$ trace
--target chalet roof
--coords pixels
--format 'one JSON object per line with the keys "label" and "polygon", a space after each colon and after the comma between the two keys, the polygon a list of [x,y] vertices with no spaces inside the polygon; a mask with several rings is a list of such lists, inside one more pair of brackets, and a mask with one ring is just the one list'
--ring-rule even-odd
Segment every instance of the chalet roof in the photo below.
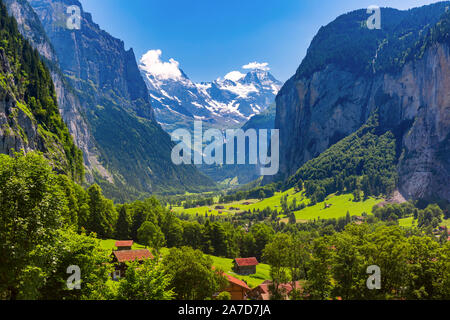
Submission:
{"label": "chalet roof", "polygon": [[[272,284],[273,282],[269,280],[266,280],[261,284],[257,287],[252,290],[252,292],[253,292],[260,296],[262,300],[269,300],[270,296],[270,292],[269,288]],[[283,284],[279,284],[279,289],[283,291],[288,296],[293,289],[293,288],[291,283],[287,283]],[[296,281],[295,284],[296,288],[299,289],[301,288],[301,285],[299,281]]]}
{"label": "chalet roof", "polygon": [[133,240],[127,240],[125,241],[116,241],[115,243],[115,247],[119,248],[120,247],[131,247],[133,244]]}
{"label": "chalet roof", "polygon": [[225,273],[223,274],[231,284],[234,284],[245,289],[250,290],[251,290],[245,282],[236,278],[233,277]]}
{"label": "chalet roof", "polygon": [[252,258],[236,258],[235,261],[237,265],[241,267],[242,266],[255,266],[259,264],[259,263],[255,257],[250,257]]}
{"label": "chalet roof", "polygon": [[130,262],[138,260],[153,259],[153,256],[149,250],[145,249],[140,249],[142,250],[131,250],[113,251],[114,256],[116,257],[117,261],[121,263],[124,262]]}

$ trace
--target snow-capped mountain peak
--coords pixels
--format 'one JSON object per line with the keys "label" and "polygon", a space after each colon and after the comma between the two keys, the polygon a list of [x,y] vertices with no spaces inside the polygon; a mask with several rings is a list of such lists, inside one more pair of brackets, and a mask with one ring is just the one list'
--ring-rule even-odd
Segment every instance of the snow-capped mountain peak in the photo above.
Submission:
{"label": "snow-capped mountain peak", "polygon": [[166,62],[161,60],[162,50],[150,50],[140,58],[139,67],[147,86],[157,120],[169,132],[181,127],[192,129],[193,121],[200,119],[206,122],[210,127],[239,127],[254,115],[264,111],[274,100],[276,95],[281,87],[282,83],[274,78],[269,72],[268,64],[254,62],[241,67],[248,72],[232,71],[212,82],[193,83],[181,69],[179,63],[173,58]]}

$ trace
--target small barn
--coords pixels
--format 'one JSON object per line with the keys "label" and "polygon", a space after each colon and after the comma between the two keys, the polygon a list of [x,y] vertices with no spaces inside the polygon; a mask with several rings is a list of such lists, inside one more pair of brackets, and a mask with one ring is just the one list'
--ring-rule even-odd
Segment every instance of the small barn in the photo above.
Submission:
{"label": "small barn", "polygon": [[116,247],[118,251],[127,250],[132,250],[133,242],[133,240],[127,240],[123,241],[116,241],[115,243],[115,247]]}
{"label": "small barn", "polygon": [[250,257],[252,258],[238,258],[234,259],[233,264],[234,264],[233,269],[237,274],[244,275],[248,275],[255,274],[256,272],[256,267],[259,263],[255,257]]}
{"label": "small barn", "polygon": [[[271,300],[271,294],[270,289],[273,285],[273,281],[267,280],[257,287],[251,290],[247,295],[249,299],[254,300]],[[299,290],[303,290],[301,285],[299,281],[296,281],[293,288],[291,283],[279,284],[278,289],[284,300],[289,300],[289,296],[293,289]]]}
{"label": "small barn", "polygon": [[231,300],[245,300],[247,299],[247,295],[250,291],[251,290],[245,282],[236,278],[233,277],[225,273],[223,274],[227,279],[229,284],[227,288],[223,291],[229,292],[231,296]]}
{"label": "small barn", "polygon": [[150,251],[146,249],[139,250],[121,250],[113,251],[112,256],[112,263],[115,264],[115,270],[112,279],[117,280],[124,276],[126,271],[127,266],[126,263],[131,262],[137,261],[142,262],[145,260],[154,258]]}

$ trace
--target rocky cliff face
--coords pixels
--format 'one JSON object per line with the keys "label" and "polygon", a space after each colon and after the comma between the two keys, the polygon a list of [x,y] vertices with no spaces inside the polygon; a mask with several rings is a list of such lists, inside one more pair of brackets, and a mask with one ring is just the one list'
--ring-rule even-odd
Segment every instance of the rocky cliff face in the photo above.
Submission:
{"label": "rocky cliff face", "polygon": [[92,169],[102,173],[105,178],[111,179],[109,174],[103,167],[98,159],[99,153],[95,146],[95,142],[89,130],[88,125],[84,116],[82,107],[78,99],[73,92],[73,89],[68,82],[64,79],[59,66],[59,60],[50,41],[47,36],[39,18],[26,0],[4,0],[6,6],[10,15],[16,19],[20,32],[38,51],[50,69],[58,100],[58,104],[60,112],[72,135],[76,144],[83,152],[86,171],[86,181],[90,183],[94,181]]}
{"label": "rocky cliff face", "polygon": [[49,71],[29,42],[21,36],[15,19],[9,15],[6,7],[0,2],[0,20],[2,27],[0,51],[0,153],[12,155],[16,152],[26,152],[37,151],[42,152],[52,165],[55,171],[66,174],[81,184],[84,170],[81,151],[76,147],[59,113],[54,88]]}
{"label": "rocky cliff face", "polygon": [[[81,4],[74,0],[30,0],[29,2],[37,14],[54,49],[63,75],[63,80],[68,82],[74,89],[73,93],[79,101],[86,116],[86,121],[96,147],[100,156],[101,163],[112,175],[102,174],[101,170],[93,170],[95,181],[101,185],[108,196],[120,200],[127,200],[157,192],[181,192],[215,186],[210,180],[198,172],[194,166],[175,166],[171,160],[172,143],[169,135],[157,124],[150,103],[146,86],[140,74],[132,49],[125,50],[123,41],[114,38],[93,22],[90,14],[83,11]],[[81,11],[80,29],[67,29],[67,9],[75,4]]]}
{"label": "rocky cliff face", "polygon": [[[12,155],[15,150],[16,152],[23,150],[27,152],[35,150],[45,151],[43,140],[39,136],[36,121],[30,112],[19,104],[9,90],[3,86],[0,86],[0,153]],[[3,50],[0,50],[0,71],[2,75],[13,74],[8,60]],[[15,86],[14,81],[10,80],[8,86],[11,87]]]}
{"label": "rocky cliff face", "polygon": [[[449,52],[450,44],[447,40],[435,41],[432,35],[425,40],[416,38],[411,43],[418,41],[425,49],[411,59],[405,59],[399,68],[388,70],[377,59],[385,61],[388,54],[394,62],[396,52],[393,47],[387,48],[384,56],[378,51],[369,59],[362,61],[367,64],[369,72],[356,72],[345,67],[337,61],[327,63],[309,73],[301,66],[296,75],[287,82],[278,95],[277,102],[276,128],[280,128],[280,163],[281,177],[285,178],[295,173],[298,168],[307,161],[315,157],[343,138],[354,132],[366,122],[372,111],[379,110],[381,128],[392,131],[397,138],[398,156],[399,189],[406,198],[441,198],[450,199],[450,158],[449,147],[450,115],[450,67]],[[424,21],[422,26],[417,18],[429,13],[431,8],[441,14],[435,14],[434,20],[438,20],[444,11],[442,7],[425,7],[412,12],[411,18],[407,17],[410,24],[409,33],[434,35],[429,29],[430,19]],[[409,34],[407,30],[400,30],[401,34]],[[325,29],[318,36],[323,38]],[[395,12],[389,12],[395,19]],[[400,11],[399,16],[404,17],[404,13]],[[410,52],[417,48],[410,46]],[[348,21],[355,17],[346,17]],[[383,34],[380,38],[389,37]],[[310,48],[310,54],[315,48]],[[411,27],[415,23],[420,25]]]}

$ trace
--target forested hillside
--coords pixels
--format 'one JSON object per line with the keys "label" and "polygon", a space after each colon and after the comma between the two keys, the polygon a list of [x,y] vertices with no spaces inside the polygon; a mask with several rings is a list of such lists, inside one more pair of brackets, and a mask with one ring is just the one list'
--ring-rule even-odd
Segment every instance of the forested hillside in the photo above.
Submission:
{"label": "forested hillside", "polygon": [[344,192],[351,193],[355,191],[358,195],[362,189],[365,197],[384,195],[389,197],[395,189],[397,181],[396,165],[397,161],[395,136],[389,131],[384,133],[379,125],[378,115],[374,114],[363,127],[353,134],[334,145],[318,157],[306,163],[286,183],[286,190],[295,186],[301,189],[305,186],[306,190],[306,195],[312,198],[314,202],[322,202],[327,195],[337,192]]}
{"label": "forested hillside", "polygon": [[21,35],[18,30],[17,24],[14,18],[9,17],[5,6],[1,3],[0,10],[0,19],[1,29],[0,33],[1,89],[1,107],[0,111],[1,119],[1,152],[11,154],[15,151],[20,152],[22,148],[26,151],[41,150],[58,171],[69,175],[78,182],[83,181],[84,171],[82,153],[75,145],[69,132],[59,113],[55,91],[49,71],[41,60],[39,55]]}

